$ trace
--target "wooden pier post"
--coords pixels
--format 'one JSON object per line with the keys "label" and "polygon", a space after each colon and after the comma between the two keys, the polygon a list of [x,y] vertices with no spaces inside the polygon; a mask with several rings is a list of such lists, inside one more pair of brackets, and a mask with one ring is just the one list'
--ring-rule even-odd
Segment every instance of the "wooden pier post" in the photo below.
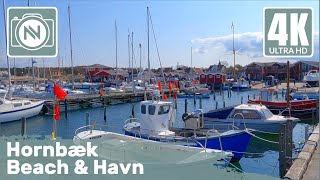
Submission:
{"label": "wooden pier post", "polygon": [[293,122],[290,120],[288,120],[285,124],[281,124],[280,126],[279,139],[279,171],[281,179],[283,177],[284,177],[289,168],[291,167],[292,163],[292,153],[293,145],[292,141],[293,129]]}
{"label": "wooden pier post", "polygon": [[199,108],[202,109],[202,96],[200,96],[199,103]]}
{"label": "wooden pier post", "polygon": [[241,104],[243,104],[243,96],[241,96]]}
{"label": "wooden pier post", "polygon": [[218,109],[218,102],[216,100],[216,109]]}
{"label": "wooden pier post", "polygon": [[177,99],[174,99],[174,104],[176,110],[177,108]]}
{"label": "wooden pier post", "polygon": [[196,105],[196,94],[194,92],[194,105]]}
{"label": "wooden pier post", "polygon": [[286,173],[285,168],[286,170],[285,163],[286,165],[285,160],[285,134],[286,126],[287,125],[283,124],[278,125],[280,126],[279,139],[279,173],[280,177],[283,177]]}
{"label": "wooden pier post", "polygon": [[188,101],[189,100],[185,99],[185,112],[186,114],[188,110],[187,105],[188,107]]}
{"label": "wooden pier post", "polygon": [[293,138],[292,140],[293,134],[293,122],[292,120],[288,120],[286,124],[286,141],[285,139],[286,143],[286,173],[291,166],[293,161],[292,160],[292,151],[294,147],[293,142]]}
{"label": "wooden pier post", "polygon": [[253,94],[253,99],[255,99],[255,94]]}
{"label": "wooden pier post", "polygon": [[213,98],[214,102],[216,100],[216,96],[214,91],[213,93]]}
{"label": "wooden pier post", "polygon": [[[86,126],[87,126],[91,125],[90,124],[89,112],[86,112]],[[89,127],[87,127],[87,128],[88,128]]]}
{"label": "wooden pier post", "polygon": [[247,100],[251,99],[250,98],[250,95],[248,93],[248,97]]}
{"label": "wooden pier post", "polygon": [[132,110],[131,115],[133,119],[135,117],[134,106],[133,104],[132,106]]}
{"label": "wooden pier post", "polygon": [[65,112],[65,117],[67,120],[68,116],[68,106],[67,99],[64,100]]}
{"label": "wooden pier post", "polygon": [[107,109],[108,108],[104,107],[104,121],[107,121]]}
{"label": "wooden pier post", "polygon": [[316,113],[315,122],[317,122],[317,123],[320,121],[319,117],[320,119],[319,114],[319,100],[317,100],[316,105],[316,111],[315,109]]}
{"label": "wooden pier post", "polygon": [[226,104],[224,99],[223,102],[223,107],[226,107]]}
{"label": "wooden pier post", "polygon": [[21,136],[25,136],[26,134],[26,117],[22,117],[21,122]]}

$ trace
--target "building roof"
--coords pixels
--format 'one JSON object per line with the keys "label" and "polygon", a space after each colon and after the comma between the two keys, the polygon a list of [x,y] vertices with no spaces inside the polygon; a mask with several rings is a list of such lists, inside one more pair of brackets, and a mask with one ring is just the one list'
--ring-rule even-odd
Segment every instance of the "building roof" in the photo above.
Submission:
{"label": "building roof", "polygon": [[299,63],[301,63],[299,62],[304,63],[315,67],[319,67],[319,62],[315,61],[298,61],[294,64]]}

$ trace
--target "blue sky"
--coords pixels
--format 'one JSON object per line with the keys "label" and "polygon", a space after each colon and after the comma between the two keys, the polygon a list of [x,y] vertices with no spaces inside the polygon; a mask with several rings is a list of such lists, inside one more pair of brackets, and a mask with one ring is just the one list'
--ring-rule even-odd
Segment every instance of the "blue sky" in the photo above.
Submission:
{"label": "blue sky", "polygon": [[[139,66],[139,52],[138,43],[142,44],[142,66],[147,68],[147,38],[146,15],[146,7],[149,6],[152,18],[160,55],[162,66],[176,66],[178,62],[185,65],[190,65],[190,47],[193,46],[193,66],[207,67],[211,64],[215,64],[220,60],[232,65],[232,56],[230,51],[232,47],[231,38],[231,22],[235,24],[236,49],[240,49],[237,58],[237,63],[244,65],[254,61],[275,61],[275,59],[261,57],[262,51],[262,13],[264,7],[313,7],[314,13],[315,49],[314,57],[310,60],[319,60],[319,6],[317,1],[192,1],[114,1],[92,0],[69,1],[55,0],[30,0],[30,6],[54,6],[58,8],[59,14],[59,58],[63,59],[64,66],[70,65],[70,54],[68,20],[67,8],[70,3],[71,13],[72,39],[74,58],[74,65],[87,65],[97,63],[115,67],[115,38],[114,21],[117,20],[118,30],[118,67],[128,66],[128,48],[127,39],[129,31],[134,33],[134,40],[135,66]],[[4,37],[3,8],[1,3],[0,24],[0,67],[6,67]],[[159,67],[159,62],[153,36],[151,32],[150,41],[150,52],[151,68]],[[7,0],[6,6],[27,6],[27,0]],[[46,58],[46,65],[57,66],[58,62],[57,58]],[[15,63],[19,66],[29,65],[30,59],[17,59]]]}

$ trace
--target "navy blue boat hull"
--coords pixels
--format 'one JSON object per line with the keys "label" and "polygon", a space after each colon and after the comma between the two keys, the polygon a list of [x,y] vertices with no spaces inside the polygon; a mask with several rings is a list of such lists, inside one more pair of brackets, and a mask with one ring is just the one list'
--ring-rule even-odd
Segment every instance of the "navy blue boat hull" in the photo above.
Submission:
{"label": "navy blue boat hull", "polygon": [[[231,160],[232,162],[236,162],[240,160],[243,156],[243,152],[245,152],[248,145],[251,139],[251,135],[243,131],[238,133],[229,135],[221,136],[221,140],[222,148],[225,151],[229,151],[233,153],[234,155]],[[206,147],[210,149],[219,149],[220,151],[220,145],[219,138],[217,137],[208,137],[207,143]],[[155,137],[148,136],[147,134],[138,134],[128,131],[125,130],[125,135],[133,136],[136,137],[140,137],[144,139],[147,139],[155,141],[162,141],[163,143],[163,139],[162,139]],[[201,144],[192,143],[195,144],[190,146],[198,147],[204,147],[205,145],[205,138],[202,137],[194,139],[196,140]],[[182,141],[189,145],[191,145],[185,140],[184,142],[182,138],[172,139],[177,142],[182,142]]]}

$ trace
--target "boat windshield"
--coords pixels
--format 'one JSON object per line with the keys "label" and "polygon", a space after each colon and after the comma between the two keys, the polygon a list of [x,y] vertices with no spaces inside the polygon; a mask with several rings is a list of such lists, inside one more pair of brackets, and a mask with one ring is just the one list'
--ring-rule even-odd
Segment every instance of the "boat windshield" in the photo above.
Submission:
{"label": "boat windshield", "polygon": [[267,119],[272,117],[273,115],[273,113],[268,109],[264,108],[263,107],[262,112]]}
{"label": "boat windshield", "polygon": [[170,106],[171,105],[162,105],[164,106],[160,106],[158,111],[158,115],[167,114],[169,112]]}

